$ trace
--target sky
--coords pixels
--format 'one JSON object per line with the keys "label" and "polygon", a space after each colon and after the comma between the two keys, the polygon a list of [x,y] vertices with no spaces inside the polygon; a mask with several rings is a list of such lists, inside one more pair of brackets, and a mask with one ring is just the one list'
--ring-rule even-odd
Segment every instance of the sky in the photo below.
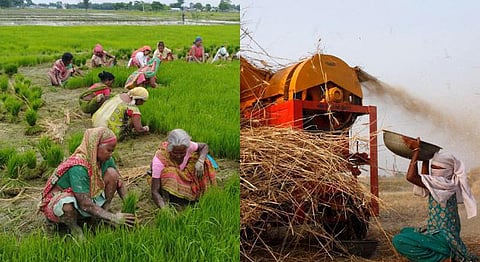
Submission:
{"label": "sky", "polygon": [[[66,3],[71,4],[76,4],[82,2],[82,0],[32,0],[32,2],[36,4],[45,3],[54,3],[58,1],[60,1],[66,4]],[[194,0],[190,1],[186,0],[185,3],[188,4],[191,2],[193,3],[197,3],[198,2],[203,4],[203,5],[207,4],[211,4],[213,6],[217,6],[220,2],[220,0]],[[108,3],[131,2],[129,1],[135,2],[135,0],[90,0],[91,3],[99,3],[110,2]],[[164,4],[177,3],[177,0],[144,0],[145,3],[151,3],[152,1],[156,1]],[[231,1],[231,3],[236,5],[240,4],[240,0],[235,0]]]}
{"label": "sky", "polygon": [[[242,0],[241,7],[242,27],[248,30],[259,45],[274,57],[288,58],[285,62],[294,61],[312,54],[319,48],[322,52],[337,56],[352,66],[360,66],[370,74],[400,91],[390,97],[378,95],[378,91],[364,92],[364,105],[374,105],[378,107],[379,127],[392,130],[434,143],[453,153],[467,164],[467,168],[480,167],[480,136],[477,130],[480,125],[480,115],[476,113],[479,108],[480,89],[480,18],[477,13],[480,8],[480,1],[416,0],[393,1],[365,0],[310,1],[302,0],[284,2],[273,0]],[[393,155],[383,145],[383,140],[380,140],[379,152],[382,156],[379,164],[385,168],[393,168]],[[242,48],[255,48],[251,41],[245,38],[242,41]],[[397,158],[399,168],[406,168],[408,160]],[[409,105],[406,101],[415,101],[414,106]]]}

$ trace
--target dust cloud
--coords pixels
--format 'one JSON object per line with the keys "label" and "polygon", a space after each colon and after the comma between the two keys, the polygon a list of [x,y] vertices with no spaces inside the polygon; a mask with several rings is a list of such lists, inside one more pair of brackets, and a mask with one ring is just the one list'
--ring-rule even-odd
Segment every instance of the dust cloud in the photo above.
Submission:
{"label": "dust cloud", "polygon": [[[407,89],[397,86],[390,85],[374,77],[363,71],[359,71],[359,76],[367,96],[372,100],[377,100],[390,107],[394,107],[403,115],[411,120],[411,125],[421,131],[426,132],[421,129],[429,129],[432,138],[436,138],[438,145],[451,152],[458,154],[458,157],[468,163],[467,166],[474,167],[480,166],[476,157],[480,152],[480,136],[477,135],[477,130],[480,124],[472,115],[470,112],[459,112],[447,109],[431,102],[422,97],[415,96]],[[402,133],[402,130],[396,129],[394,124],[392,131],[396,131]],[[430,142],[432,140],[427,138],[425,140]]]}

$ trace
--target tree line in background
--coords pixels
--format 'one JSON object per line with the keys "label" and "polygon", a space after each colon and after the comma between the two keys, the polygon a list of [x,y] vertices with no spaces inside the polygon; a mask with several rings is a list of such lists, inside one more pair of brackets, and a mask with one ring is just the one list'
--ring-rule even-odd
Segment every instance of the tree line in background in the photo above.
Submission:
{"label": "tree line in background", "polygon": [[91,3],[90,0],[82,0],[77,4],[64,4],[62,1],[52,2],[48,4],[36,4],[31,0],[0,0],[0,8],[21,8],[32,7],[47,8],[70,9],[82,9],[105,10],[128,10],[151,11],[176,10],[190,10],[211,12],[216,11],[224,12],[233,11],[240,11],[240,5],[236,5],[232,4],[231,0],[220,0],[219,5],[216,7],[209,4],[195,3],[191,2],[186,6],[184,0],[179,0],[175,3],[168,4],[164,4],[158,1],[154,1],[151,3],[146,3],[142,1],[135,1],[115,3]]}

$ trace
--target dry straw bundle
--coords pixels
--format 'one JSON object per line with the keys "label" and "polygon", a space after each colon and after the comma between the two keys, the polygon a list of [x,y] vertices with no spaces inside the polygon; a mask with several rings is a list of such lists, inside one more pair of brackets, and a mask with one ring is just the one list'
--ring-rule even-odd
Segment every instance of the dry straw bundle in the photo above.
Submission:
{"label": "dry straw bundle", "polygon": [[295,246],[306,241],[317,246],[319,250],[329,254],[338,239],[357,239],[364,238],[368,227],[370,193],[364,189],[348,171],[348,164],[343,155],[348,144],[348,136],[325,133],[317,134],[285,128],[263,127],[259,128],[244,128],[241,132],[241,220],[242,258],[254,261],[255,254],[268,252],[274,260],[279,260]]}

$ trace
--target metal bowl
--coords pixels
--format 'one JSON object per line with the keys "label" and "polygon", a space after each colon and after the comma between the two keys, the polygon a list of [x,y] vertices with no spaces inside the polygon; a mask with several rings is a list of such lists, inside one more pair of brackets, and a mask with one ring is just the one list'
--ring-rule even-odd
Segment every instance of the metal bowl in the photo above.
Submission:
{"label": "metal bowl", "polygon": [[[395,154],[408,159],[412,159],[413,151],[405,144],[404,139],[408,139],[415,140],[415,138],[409,137],[401,134],[386,130],[383,130],[383,136],[384,142],[387,148]],[[420,149],[419,156],[418,160],[422,161],[431,159],[435,153],[439,151],[441,147],[427,142],[421,141],[420,145]]]}

